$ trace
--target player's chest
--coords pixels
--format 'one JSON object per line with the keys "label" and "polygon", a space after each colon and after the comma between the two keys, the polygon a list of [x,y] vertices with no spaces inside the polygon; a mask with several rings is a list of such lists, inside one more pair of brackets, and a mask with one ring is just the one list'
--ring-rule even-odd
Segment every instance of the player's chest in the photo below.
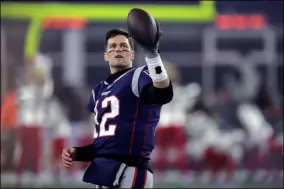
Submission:
{"label": "player's chest", "polygon": [[124,80],[124,78],[119,81],[108,84],[105,81],[101,86],[99,90],[98,89],[96,96],[98,97],[95,99],[100,99],[105,98],[111,96],[123,97],[124,95],[128,95],[125,93],[130,86],[130,84],[127,79],[126,77]]}
{"label": "player's chest", "polygon": [[96,101],[95,103],[97,107],[98,111],[106,111],[109,107],[113,108],[117,106],[121,107],[122,103],[123,104],[127,105],[128,103],[134,96],[131,89],[131,84],[132,83],[127,80],[122,80],[120,81],[115,83],[102,86],[98,92],[96,96]]}

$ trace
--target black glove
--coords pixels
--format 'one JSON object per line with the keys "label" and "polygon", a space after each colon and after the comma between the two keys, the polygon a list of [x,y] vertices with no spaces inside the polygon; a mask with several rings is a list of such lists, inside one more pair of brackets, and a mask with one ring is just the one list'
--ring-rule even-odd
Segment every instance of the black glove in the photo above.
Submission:
{"label": "black glove", "polygon": [[162,35],[162,31],[160,30],[160,26],[158,22],[155,20],[157,28],[156,38],[154,42],[155,43],[147,44],[142,44],[138,42],[143,49],[146,55],[146,57],[150,58],[155,57],[159,54],[159,47],[160,39]]}

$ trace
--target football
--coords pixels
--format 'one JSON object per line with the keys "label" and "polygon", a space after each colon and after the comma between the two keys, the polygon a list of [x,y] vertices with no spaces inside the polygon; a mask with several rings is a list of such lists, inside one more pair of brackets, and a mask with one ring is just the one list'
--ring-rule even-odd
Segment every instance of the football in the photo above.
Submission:
{"label": "football", "polygon": [[143,10],[138,8],[134,8],[128,13],[127,22],[127,27],[128,31],[130,34],[134,39],[134,40],[143,45],[153,44],[155,41],[157,33],[157,27],[155,19],[148,13],[147,12]]}

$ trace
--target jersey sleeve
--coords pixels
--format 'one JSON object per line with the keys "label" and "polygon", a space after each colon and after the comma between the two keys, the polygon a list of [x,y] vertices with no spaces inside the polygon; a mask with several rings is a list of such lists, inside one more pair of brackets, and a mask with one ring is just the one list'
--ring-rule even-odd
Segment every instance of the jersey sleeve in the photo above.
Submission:
{"label": "jersey sleeve", "polygon": [[142,91],[145,86],[151,83],[153,83],[152,79],[150,77],[149,72],[147,66],[144,66],[137,68],[134,73],[132,80],[132,90],[134,94],[138,97],[139,97]]}
{"label": "jersey sleeve", "polygon": [[90,112],[94,112],[95,104],[95,89],[92,89],[88,104],[87,105],[87,110]]}

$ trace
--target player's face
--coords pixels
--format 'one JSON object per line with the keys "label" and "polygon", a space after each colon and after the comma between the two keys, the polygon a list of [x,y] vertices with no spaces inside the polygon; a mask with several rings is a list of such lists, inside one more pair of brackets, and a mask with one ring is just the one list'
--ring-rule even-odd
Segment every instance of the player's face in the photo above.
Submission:
{"label": "player's face", "polygon": [[122,35],[118,35],[114,37],[109,39],[107,45],[106,51],[104,55],[105,61],[108,61],[111,68],[111,69],[120,70],[131,67],[132,65],[132,61],[134,58],[134,53],[130,46],[128,38]]}

